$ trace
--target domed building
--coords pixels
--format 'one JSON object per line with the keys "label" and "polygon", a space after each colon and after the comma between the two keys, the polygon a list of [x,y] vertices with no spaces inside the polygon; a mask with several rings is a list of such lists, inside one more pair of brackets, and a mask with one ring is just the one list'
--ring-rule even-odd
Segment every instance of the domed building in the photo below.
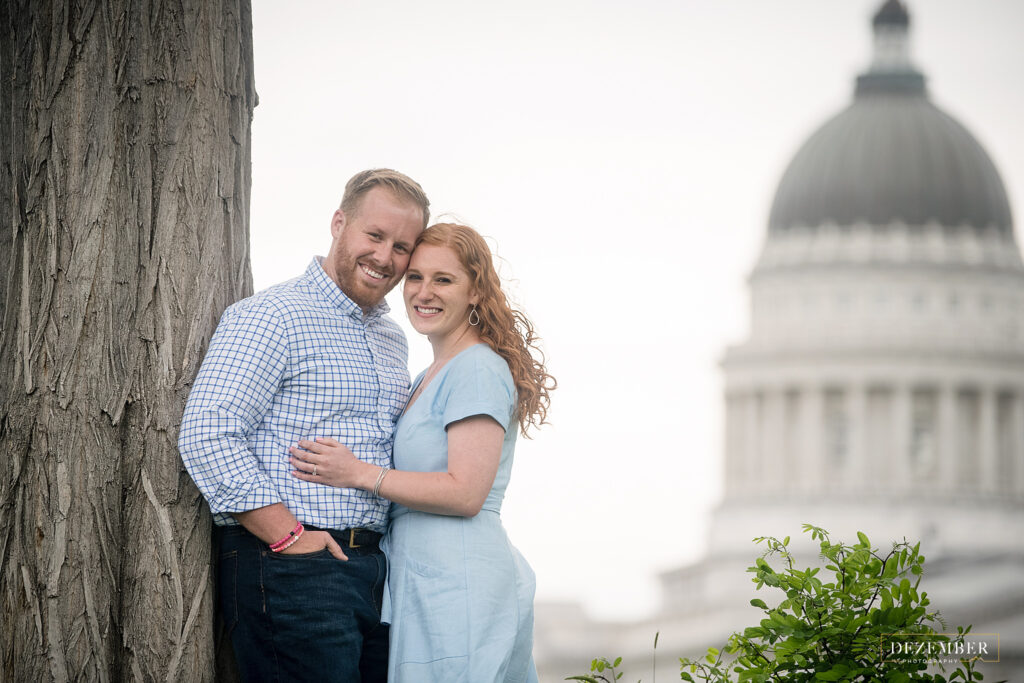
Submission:
{"label": "domed building", "polygon": [[874,18],[875,55],[870,69],[857,79],[854,102],[809,137],[785,171],[774,198],[764,248],[751,276],[751,334],[744,344],[728,349],[723,361],[726,389],[726,492],[711,529],[712,555],[749,554],[748,528],[756,530],[768,507],[790,529],[822,516],[879,531],[879,537],[917,537],[935,553],[974,556],[1022,546],[1024,513],[1024,274],[1003,182],[987,154],[968,131],[928,100],[924,77],[909,61],[907,46],[909,17],[898,0],[888,0]]}
{"label": "domed building", "polygon": [[[1004,185],[989,156],[969,131],[929,100],[925,77],[911,62],[908,46],[909,15],[899,0],[887,0],[873,18],[874,48],[870,68],[857,78],[852,103],[814,132],[797,152],[782,177],[771,208],[764,247],[750,277],[751,319],[749,340],[726,350],[722,363],[725,385],[725,495],[713,516],[705,560],[662,575],[662,612],[648,621],[628,627],[606,625],[609,647],[629,661],[650,661],[653,632],[660,631],[658,678],[678,678],[677,656],[699,654],[762,617],[748,602],[754,594],[747,568],[758,551],[749,539],[766,535],[799,537],[802,523],[820,525],[847,542],[863,531],[883,549],[896,539],[920,540],[927,559],[923,587],[950,626],[973,624],[975,632],[1000,634],[1001,663],[982,666],[987,680],[1024,680],[1024,359],[1024,271]],[[538,663],[545,672],[545,656],[576,645],[558,640],[576,614],[550,615],[538,621]],[[592,632],[573,662],[589,661],[602,643]],[[815,547],[807,540],[802,547],[808,564],[815,561]]]}

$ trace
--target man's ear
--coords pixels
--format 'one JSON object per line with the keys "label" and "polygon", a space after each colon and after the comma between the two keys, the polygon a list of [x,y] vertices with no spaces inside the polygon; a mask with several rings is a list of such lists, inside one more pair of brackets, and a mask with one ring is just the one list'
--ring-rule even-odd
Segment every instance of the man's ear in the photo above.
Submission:
{"label": "man's ear", "polygon": [[345,213],[339,208],[332,216],[331,225],[331,233],[333,238],[336,239],[341,235],[347,223],[347,218]]}

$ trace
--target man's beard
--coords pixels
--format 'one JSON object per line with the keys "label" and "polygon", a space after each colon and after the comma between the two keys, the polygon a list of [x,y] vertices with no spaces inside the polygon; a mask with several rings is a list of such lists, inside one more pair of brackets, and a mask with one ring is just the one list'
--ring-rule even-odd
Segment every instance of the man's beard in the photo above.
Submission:
{"label": "man's beard", "polygon": [[350,253],[344,250],[339,250],[335,271],[338,279],[338,285],[351,300],[365,310],[369,310],[377,306],[383,301],[386,294],[392,290],[397,282],[390,282],[383,290],[367,288],[362,281],[363,274],[360,266]]}

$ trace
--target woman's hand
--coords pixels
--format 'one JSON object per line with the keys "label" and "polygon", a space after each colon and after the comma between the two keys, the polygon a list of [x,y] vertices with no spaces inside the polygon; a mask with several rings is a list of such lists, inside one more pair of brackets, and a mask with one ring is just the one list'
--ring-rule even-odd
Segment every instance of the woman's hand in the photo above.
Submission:
{"label": "woman's hand", "polygon": [[371,491],[381,468],[359,460],[346,446],[330,437],[318,437],[315,441],[300,440],[297,447],[289,448],[291,466],[295,468],[291,475],[304,481],[337,487],[358,488]]}

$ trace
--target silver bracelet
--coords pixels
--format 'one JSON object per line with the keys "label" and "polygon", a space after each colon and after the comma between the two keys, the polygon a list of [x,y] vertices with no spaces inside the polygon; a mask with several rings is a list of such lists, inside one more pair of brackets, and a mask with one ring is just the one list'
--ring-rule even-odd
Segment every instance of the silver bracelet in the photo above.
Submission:
{"label": "silver bracelet", "polygon": [[391,468],[387,466],[383,466],[374,486],[372,492],[374,496],[380,496],[379,492],[384,479],[386,475],[390,470]]}

